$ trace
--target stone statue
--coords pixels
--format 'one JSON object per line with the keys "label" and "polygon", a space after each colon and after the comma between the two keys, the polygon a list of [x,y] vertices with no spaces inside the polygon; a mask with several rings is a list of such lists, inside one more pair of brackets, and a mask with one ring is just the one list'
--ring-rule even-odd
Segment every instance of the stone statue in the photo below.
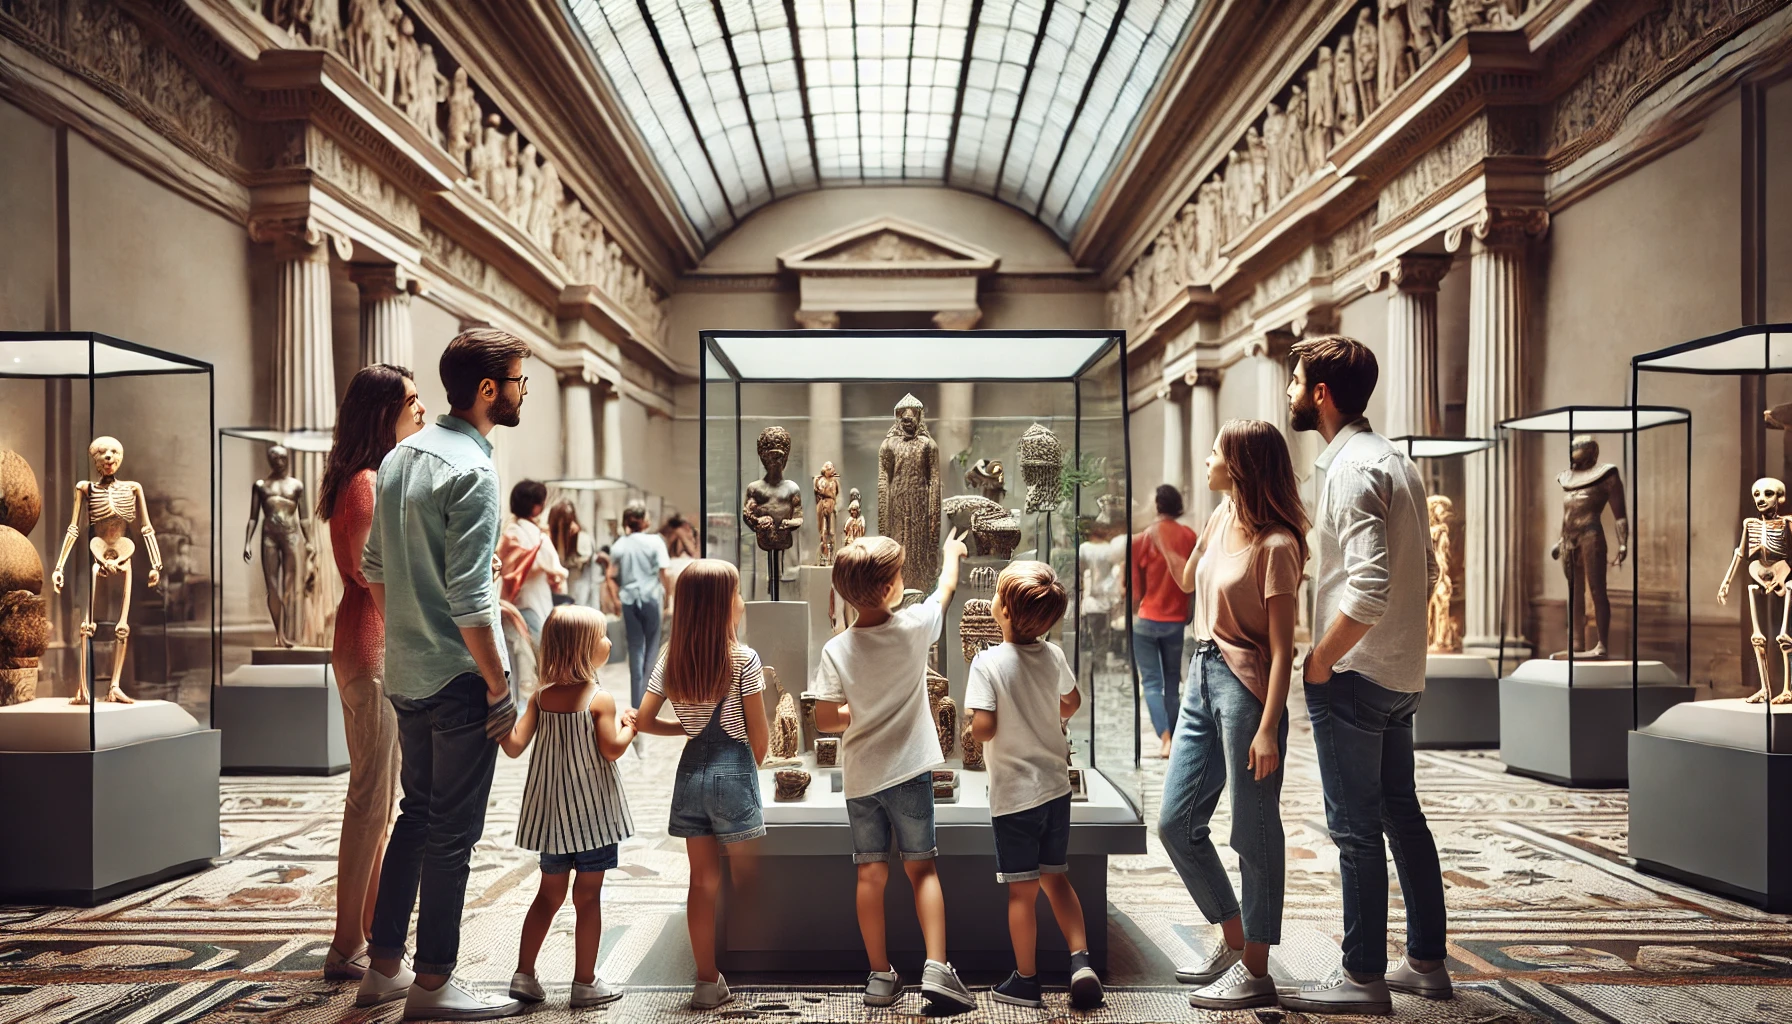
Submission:
{"label": "stone statue", "polygon": [[1253,223],[1268,211],[1266,184],[1269,160],[1267,149],[1255,125],[1246,129],[1244,146],[1250,157],[1248,187],[1250,210],[1246,223]]}
{"label": "stone statue", "polygon": [[[1199,212],[1193,201],[1183,204],[1173,225],[1172,246],[1175,257],[1175,278],[1179,285],[1192,285],[1198,280],[1198,269],[1195,262],[1195,242]],[[992,499],[1000,501],[1001,497]]]}
{"label": "stone statue", "polygon": [[776,708],[776,726],[771,735],[768,750],[771,758],[784,759],[796,756],[801,748],[801,728],[795,698],[786,690],[779,699]]}
{"label": "stone statue", "polygon": [[482,135],[473,145],[469,153],[469,175],[484,195],[496,203],[498,171],[502,168],[503,150],[503,140],[500,128],[501,118],[496,113],[487,115]]}
{"label": "stone statue", "polygon": [[517,132],[513,131],[503,135],[501,139],[500,159],[496,174],[497,185],[499,193],[499,208],[514,222],[517,198],[519,193],[520,153],[520,138]]}
{"label": "stone statue", "polygon": [[[1561,559],[1569,585],[1569,642],[1576,657],[1605,658],[1611,615],[1606,579],[1607,543],[1601,518],[1608,504],[1612,509],[1618,537],[1618,554],[1609,564],[1620,567],[1626,557],[1629,533],[1624,488],[1618,466],[1608,463],[1598,464],[1599,446],[1591,436],[1574,436],[1570,448],[1570,469],[1558,475],[1558,483],[1565,492],[1561,539],[1550,550],[1551,559]],[[1585,625],[1584,591],[1591,596],[1595,621],[1594,641],[1583,649],[1579,644]],[[1552,657],[1567,657],[1566,651]]]}
{"label": "stone statue", "polygon": [[957,716],[956,703],[948,696],[942,698],[934,704],[933,712],[942,758],[951,758],[954,747],[957,733]]}
{"label": "stone statue", "polygon": [[348,0],[349,17],[344,41],[347,61],[362,77],[372,83],[376,81],[377,59],[375,53],[384,44],[384,23],[378,0]]}
{"label": "stone statue", "polygon": [[1386,103],[1413,72],[1407,29],[1403,12],[1407,0],[1379,0],[1377,78],[1377,90],[1380,101]]}
{"label": "stone statue", "polygon": [[1438,577],[1427,603],[1428,649],[1430,653],[1460,653],[1462,648],[1460,629],[1452,612],[1453,594],[1453,581],[1450,574],[1451,560],[1450,525],[1454,518],[1452,500],[1445,496],[1433,495],[1427,498],[1430,538],[1438,568]]}
{"label": "stone statue", "polygon": [[837,471],[831,461],[826,461],[812,482],[819,539],[819,566],[831,565],[834,552],[836,513],[840,487]]}
{"label": "stone statue", "polygon": [[[128,622],[135,544],[124,534],[141,517],[139,530],[149,563],[147,585],[153,589],[159,584],[162,562],[141,484],[116,478],[124,457],[121,443],[108,435],[95,438],[89,447],[94,479],[77,482],[73,512],[52,578],[53,591],[60,595],[64,584],[63,568],[85,525],[89,527],[92,535],[89,546],[93,558],[88,608],[78,630],[82,639],[90,639],[97,629],[93,616],[102,592],[101,581],[120,577],[120,608],[114,635],[113,662],[109,688],[104,700],[123,703],[135,703],[119,686],[130,632]],[[81,706],[89,703],[88,643],[79,644],[80,655],[77,691],[69,703]]]}
{"label": "stone statue", "polygon": [[865,535],[865,522],[862,516],[859,490],[853,487],[849,492],[847,508],[847,518],[842,530],[842,538],[843,544],[849,544]]}
{"label": "stone statue", "polygon": [[415,120],[413,112],[419,89],[419,68],[421,51],[415,36],[415,25],[408,16],[401,16],[395,39],[394,74],[395,86],[392,98],[397,107]]}
{"label": "stone statue", "polygon": [[1336,138],[1336,110],[1332,52],[1330,46],[1321,46],[1317,49],[1316,64],[1306,75],[1309,110],[1308,114],[1307,153],[1309,167],[1315,169],[1323,166]]}
{"label": "stone statue", "polygon": [[994,620],[991,600],[973,597],[965,601],[961,611],[959,630],[962,653],[968,665],[979,653],[1003,642],[1000,626]]}
{"label": "stone statue", "polygon": [[28,536],[38,522],[42,509],[42,495],[30,465],[14,451],[0,451],[0,707],[35,699],[41,659],[52,635],[42,595],[44,565]]}
{"label": "stone statue", "polygon": [[775,790],[775,801],[794,801],[802,799],[811,780],[811,774],[800,769],[786,768],[774,772]]}
{"label": "stone statue", "polygon": [[1436,0],[1406,0],[1408,21],[1415,58],[1415,65],[1422,65],[1430,59],[1443,44],[1438,31]]}
{"label": "stone statue", "polygon": [[460,170],[478,180],[479,175],[468,163],[469,153],[477,153],[480,140],[480,109],[465,68],[455,69],[448,95],[448,133],[446,145],[451,159]]}
{"label": "stone statue", "polygon": [[1335,94],[1337,131],[1340,136],[1348,135],[1359,125],[1362,114],[1359,92],[1355,75],[1355,60],[1351,34],[1346,34],[1339,38],[1334,59],[1334,88]]}
{"label": "stone statue", "polygon": [[1284,162],[1280,157],[1286,140],[1288,121],[1280,106],[1271,101],[1266,108],[1263,124],[1263,137],[1269,161],[1266,185],[1269,205],[1273,208],[1290,189],[1284,171]]}
{"label": "stone statue", "polygon": [[400,26],[405,17],[396,0],[381,0],[379,25],[381,32],[380,44],[375,51],[377,74],[369,80],[388,102],[394,101],[396,94],[400,32]]}
{"label": "stone statue", "polygon": [[1006,496],[1004,467],[999,460],[980,459],[965,472],[964,480],[966,487],[977,492],[990,501],[1000,503]]}
{"label": "stone statue", "polygon": [[974,713],[967,716],[960,740],[963,769],[971,771],[984,771],[985,767],[981,742],[974,736],[972,720]]}
{"label": "stone statue", "polygon": [[1744,518],[1742,535],[1716,596],[1720,605],[1725,605],[1732,578],[1746,557],[1751,582],[1748,586],[1751,640],[1762,684],[1746,701],[1753,704],[1768,701],[1772,683],[1767,660],[1767,640],[1762,627],[1763,620],[1772,621],[1772,606],[1777,602],[1780,608],[1778,632],[1774,639],[1780,651],[1782,691],[1770,698],[1773,704],[1792,703],[1792,631],[1787,627],[1792,613],[1792,601],[1788,600],[1787,585],[1792,569],[1792,522],[1782,514],[1786,496],[1786,484],[1775,478],[1762,478],[1754,482],[1750,492],[1760,516]]}
{"label": "stone statue", "polygon": [[1355,80],[1358,88],[1362,117],[1367,118],[1379,105],[1379,95],[1376,89],[1379,63],[1378,54],[1378,33],[1373,9],[1366,8],[1360,11],[1357,23],[1352,33],[1355,51]]}
{"label": "stone statue", "polygon": [[1300,85],[1291,86],[1286,110],[1287,127],[1280,156],[1287,185],[1287,191],[1291,193],[1297,190],[1310,171],[1306,135],[1309,118],[1307,96]]}
{"label": "stone statue", "polygon": [[546,248],[552,245],[552,232],[555,216],[564,194],[564,190],[558,170],[551,160],[543,159],[535,188],[534,199],[527,220],[526,231]]}
{"label": "stone statue", "polygon": [[777,600],[782,571],[782,553],[793,545],[793,532],[803,525],[800,486],[783,476],[792,445],[791,435],[783,427],[771,426],[762,431],[757,442],[757,452],[765,472],[763,478],[747,485],[742,510],[743,520],[756,536],[759,548],[769,554],[768,588],[772,600]]}
{"label": "stone statue", "polygon": [[957,528],[969,530],[976,544],[976,554],[1009,559],[1021,540],[1021,527],[1018,515],[994,501],[977,495],[960,495],[942,501],[942,512]]}
{"label": "stone statue", "polygon": [[523,146],[518,158],[518,171],[517,186],[510,213],[513,221],[521,230],[527,232],[539,192],[541,181],[541,162],[534,144],[530,143]]}
{"label": "stone statue", "polygon": [[274,625],[277,647],[294,647],[304,638],[303,597],[315,591],[317,570],[315,547],[311,539],[311,518],[303,482],[290,474],[291,456],[285,446],[273,445],[265,453],[271,473],[254,484],[242,558],[247,564],[253,560],[252,543],[259,520],[262,529],[262,567],[269,613]]}
{"label": "stone statue", "polygon": [[902,574],[905,587],[930,591],[936,583],[940,568],[941,514],[941,483],[938,447],[924,423],[925,409],[920,401],[908,393],[895,405],[895,419],[879,449],[878,511],[880,532],[901,544],[906,554]]}
{"label": "stone statue", "polygon": [[1026,513],[1048,512],[1055,510],[1060,502],[1060,484],[1063,454],[1062,444],[1052,431],[1039,423],[1033,423],[1018,441],[1019,459],[1027,492],[1025,508]]}

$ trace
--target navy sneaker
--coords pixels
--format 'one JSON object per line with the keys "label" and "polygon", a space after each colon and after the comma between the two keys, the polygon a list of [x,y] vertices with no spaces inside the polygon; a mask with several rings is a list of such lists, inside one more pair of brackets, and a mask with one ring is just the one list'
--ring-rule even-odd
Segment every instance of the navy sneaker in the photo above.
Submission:
{"label": "navy sneaker", "polygon": [[1002,983],[992,990],[992,996],[998,1002],[1034,1008],[1039,1008],[1044,1006],[1038,975],[1024,976],[1015,971]]}

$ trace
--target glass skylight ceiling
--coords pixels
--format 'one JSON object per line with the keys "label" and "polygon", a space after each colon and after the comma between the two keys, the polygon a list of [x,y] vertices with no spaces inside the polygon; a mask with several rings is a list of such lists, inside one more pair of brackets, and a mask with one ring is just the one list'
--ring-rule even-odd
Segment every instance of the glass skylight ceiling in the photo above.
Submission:
{"label": "glass skylight ceiling", "polygon": [[568,0],[568,9],[697,230],[710,241],[767,201],[822,186],[907,182],[942,184],[990,195],[1017,206],[1066,239],[1077,228],[1192,17],[1198,0]]}

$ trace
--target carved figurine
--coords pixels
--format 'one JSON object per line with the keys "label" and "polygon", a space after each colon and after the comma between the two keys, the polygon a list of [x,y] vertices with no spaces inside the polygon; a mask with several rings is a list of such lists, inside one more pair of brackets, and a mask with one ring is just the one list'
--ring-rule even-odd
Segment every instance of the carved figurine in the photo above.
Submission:
{"label": "carved figurine", "polygon": [[985,767],[981,742],[974,736],[972,719],[975,715],[968,715],[960,738],[963,768],[972,771],[984,771]]}
{"label": "carved figurine", "polygon": [[1317,49],[1316,64],[1306,75],[1308,103],[1307,155],[1309,168],[1321,167],[1335,142],[1336,110],[1332,53],[1329,46],[1322,46]]}
{"label": "carved figurine", "polygon": [[1379,0],[1377,80],[1377,91],[1381,102],[1387,102],[1412,73],[1413,69],[1405,19],[1402,10],[1408,0]]}
{"label": "carved figurine", "polygon": [[1377,88],[1378,66],[1378,33],[1373,8],[1364,8],[1359,13],[1357,23],[1352,33],[1355,51],[1355,79],[1358,87],[1362,115],[1366,118],[1379,106],[1380,98]]}
{"label": "carved figurine", "polygon": [[757,442],[758,455],[765,472],[763,478],[747,486],[742,508],[743,520],[756,536],[759,548],[769,554],[768,590],[772,600],[777,600],[782,571],[782,554],[792,546],[793,534],[803,523],[800,486],[782,476],[793,444],[790,434],[783,427],[771,426],[762,431]]}
{"label": "carved figurine", "polygon": [[28,536],[41,515],[42,497],[33,471],[23,458],[12,451],[0,451],[0,707],[35,699],[41,659],[51,635],[42,595],[43,564]]}
{"label": "carved figurine", "polygon": [[303,482],[290,474],[291,454],[283,445],[269,446],[266,455],[270,475],[254,483],[242,557],[246,564],[254,559],[251,545],[260,522],[262,567],[269,613],[274,626],[277,647],[293,647],[304,639],[304,596],[315,592],[317,573],[315,546],[311,538],[311,517]]}
{"label": "carved figurine", "polygon": [[1444,41],[1439,34],[1437,19],[1437,0],[1406,0],[1409,27],[1416,65],[1421,65],[1428,61],[1442,45]]}
{"label": "carved figurine", "polygon": [[817,525],[820,542],[818,565],[831,566],[833,557],[837,507],[840,488],[838,473],[831,461],[826,461],[812,482],[814,493]]}
{"label": "carved figurine", "polygon": [[1334,85],[1336,104],[1337,131],[1340,136],[1350,134],[1360,122],[1361,114],[1360,94],[1355,76],[1355,59],[1351,35],[1347,34],[1339,38],[1334,60]]}
{"label": "carved figurine", "polygon": [[957,733],[957,716],[956,703],[948,696],[940,699],[935,705],[933,711],[942,757],[948,758],[952,755]]}
{"label": "carved figurine", "polygon": [[775,785],[775,799],[779,801],[794,801],[802,799],[811,780],[810,773],[799,769],[787,768],[776,771],[774,775]]}
{"label": "carved figurine", "polygon": [[991,600],[979,598],[965,600],[961,613],[959,627],[961,647],[966,663],[970,663],[979,653],[1003,642],[1000,628],[994,619]]}
{"label": "carved figurine", "polygon": [[865,535],[865,522],[862,516],[860,496],[857,487],[849,490],[849,498],[847,506],[847,518],[842,530],[843,544],[849,544]]}
{"label": "carved figurine", "polygon": [[[1607,543],[1601,516],[1610,505],[1618,537],[1618,555],[1608,564],[1621,567],[1627,553],[1629,531],[1623,483],[1617,465],[1597,462],[1600,447],[1591,436],[1574,436],[1570,446],[1570,469],[1558,475],[1558,483],[1565,492],[1561,539],[1550,549],[1550,557],[1561,560],[1569,583],[1569,642],[1577,657],[1604,658],[1610,630],[1611,611],[1606,581]],[[1579,645],[1585,625],[1584,592],[1592,598],[1596,631],[1584,649]],[[1567,651],[1552,656],[1567,657]]]}
{"label": "carved figurine", "polygon": [[975,554],[1008,559],[1021,540],[1021,528],[1018,514],[989,499],[975,495],[959,495],[942,501],[942,515],[958,529],[968,529],[976,545]]}
{"label": "carved figurine", "polygon": [[[153,589],[159,584],[162,562],[141,484],[116,478],[124,457],[121,443],[108,435],[95,438],[89,447],[94,479],[77,482],[73,512],[52,578],[53,590],[60,595],[64,584],[64,565],[86,524],[92,535],[89,546],[93,559],[88,608],[78,630],[82,639],[92,638],[97,628],[93,617],[101,592],[101,581],[122,577],[119,588],[121,604],[116,626],[111,681],[104,700],[125,703],[135,703],[119,688],[130,631],[128,621],[133,571],[131,561],[137,546],[124,534],[141,517],[140,532],[149,562],[147,585]],[[81,705],[89,703],[87,644],[81,644],[77,690],[70,704]]]}
{"label": "carved figurine", "polygon": [[880,532],[902,544],[905,554],[902,576],[906,588],[932,590],[939,574],[942,489],[938,447],[924,423],[925,408],[911,393],[903,397],[894,408],[895,418],[879,448],[878,514]]}
{"label": "carved figurine", "polygon": [[468,164],[469,153],[480,151],[480,109],[465,68],[456,68],[448,94],[448,128],[446,146],[451,159],[462,174],[467,174],[477,178],[477,174]]}
{"label": "carved figurine", "polygon": [[772,757],[780,759],[795,757],[799,753],[801,745],[801,727],[795,698],[788,692],[784,692],[777,703],[776,712],[776,727],[770,738],[769,752]]}
{"label": "carved figurine", "polygon": [[1006,495],[1005,474],[1002,463],[998,460],[980,459],[966,471],[964,478],[965,485],[991,501],[999,503],[1003,501]]}
{"label": "carved figurine", "polygon": [[1026,513],[1051,512],[1058,506],[1063,452],[1062,444],[1051,430],[1035,422],[1021,437],[1018,445],[1023,478],[1027,486]]}
{"label": "carved figurine", "polygon": [[1461,653],[1461,630],[1452,612],[1453,584],[1450,572],[1451,566],[1450,525],[1454,518],[1452,500],[1445,496],[1432,494],[1427,501],[1430,537],[1438,568],[1438,576],[1427,605],[1428,650],[1433,653]]}
{"label": "carved figurine", "polygon": [[1792,703],[1792,631],[1787,627],[1792,614],[1792,601],[1788,600],[1787,583],[1792,574],[1792,522],[1782,514],[1786,496],[1786,484],[1775,478],[1762,478],[1754,482],[1750,492],[1760,516],[1744,518],[1742,535],[1716,596],[1720,605],[1725,604],[1732,579],[1745,557],[1752,582],[1748,585],[1751,640],[1762,686],[1745,700],[1756,704],[1768,700],[1772,684],[1767,659],[1767,639],[1761,626],[1764,619],[1771,623],[1773,605],[1777,602],[1780,608],[1778,633],[1774,639],[1781,656],[1781,692],[1771,697],[1772,704]]}
{"label": "carved figurine", "polygon": [[815,750],[817,767],[836,767],[838,763],[839,738],[835,737],[824,737],[817,738]]}

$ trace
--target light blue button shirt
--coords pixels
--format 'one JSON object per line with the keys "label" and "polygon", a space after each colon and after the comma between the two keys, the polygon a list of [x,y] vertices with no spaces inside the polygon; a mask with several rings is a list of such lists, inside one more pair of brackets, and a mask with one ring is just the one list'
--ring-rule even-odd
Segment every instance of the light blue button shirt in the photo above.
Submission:
{"label": "light blue button shirt", "polygon": [[446,415],[404,441],[385,457],[378,474],[374,523],[362,556],[365,579],[385,586],[386,693],[412,699],[429,697],[459,675],[478,671],[459,629],[488,625],[509,671],[491,565],[501,529],[500,491],[488,440],[466,420]]}

